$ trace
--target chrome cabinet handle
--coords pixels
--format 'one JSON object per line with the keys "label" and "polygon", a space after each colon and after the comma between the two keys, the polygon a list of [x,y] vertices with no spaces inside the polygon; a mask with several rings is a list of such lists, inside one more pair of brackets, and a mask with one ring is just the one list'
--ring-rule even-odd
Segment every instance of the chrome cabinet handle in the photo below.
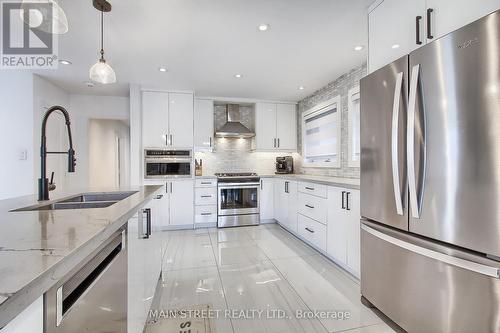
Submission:
{"label": "chrome cabinet handle", "polygon": [[351,194],[350,192],[346,192],[346,210],[350,211],[349,198],[350,194]]}
{"label": "chrome cabinet handle", "polygon": [[314,188],[312,187],[305,187],[305,189],[310,190],[314,190]]}
{"label": "chrome cabinet handle", "polygon": [[213,183],[209,182],[201,182],[202,185],[210,185]]}
{"label": "chrome cabinet handle", "polygon": [[311,233],[314,233],[315,231],[307,227],[306,226],[305,230]]}
{"label": "chrome cabinet handle", "polygon": [[262,191],[263,189],[263,180],[260,180],[260,187]]}
{"label": "chrome cabinet handle", "polygon": [[399,161],[399,156],[398,152],[399,148],[398,140],[399,128],[399,116],[401,97],[403,78],[403,74],[401,71],[397,76],[394,95],[392,117],[391,142],[391,155],[392,169],[393,183],[394,195],[396,207],[396,211],[398,215],[403,215],[402,196],[400,186]]}
{"label": "chrome cabinet handle", "polygon": [[152,232],[152,225],[151,212],[151,208],[144,209],[144,210],[146,214],[146,238],[150,238],[148,237],[151,236]]}
{"label": "chrome cabinet handle", "polygon": [[211,195],[201,195],[201,198],[210,198],[213,196]]}
{"label": "chrome cabinet handle", "polygon": [[418,204],[416,181],[415,158],[415,120],[419,74],[419,64],[412,67],[409,98],[409,104],[407,126],[407,154],[408,164],[407,168],[409,188],[410,205],[413,218],[420,218],[420,208]]}
{"label": "chrome cabinet handle", "polygon": [[170,144],[172,147],[173,143],[173,136],[174,135],[170,134]]}
{"label": "chrome cabinet handle", "polygon": [[160,194],[158,195],[157,195],[155,199],[161,199],[164,197],[162,196],[164,195]]}
{"label": "chrome cabinet handle", "polygon": [[169,146],[169,137],[168,133],[166,134],[165,135],[166,146]]}
{"label": "chrome cabinet handle", "polygon": [[277,138],[277,146],[279,149],[280,145],[280,138]]}
{"label": "chrome cabinet handle", "polygon": [[420,38],[420,22],[422,18],[422,16],[416,16],[416,44],[421,46],[422,42]]}
{"label": "chrome cabinet handle", "polygon": [[202,216],[207,216],[212,215],[212,213],[201,213]]}
{"label": "chrome cabinet handle", "polygon": [[434,37],[432,34],[431,28],[432,26],[432,21],[431,23],[433,10],[432,8],[428,8],[427,11],[427,38],[429,39],[433,39]]}
{"label": "chrome cabinet handle", "polygon": [[170,182],[170,192],[172,195],[173,191],[173,182]]}
{"label": "chrome cabinet handle", "polygon": [[276,148],[276,138],[274,138],[274,140],[273,147]]}
{"label": "chrome cabinet handle", "polygon": [[314,206],[313,206],[306,204],[305,203],[305,207],[312,209],[314,209]]}
{"label": "chrome cabinet handle", "polygon": [[209,147],[212,147],[212,137],[209,137]]}
{"label": "chrome cabinet handle", "polygon": [[342,204],[341,208],[344,209],[345,209],[345,197],[346,191],[342,191]]}

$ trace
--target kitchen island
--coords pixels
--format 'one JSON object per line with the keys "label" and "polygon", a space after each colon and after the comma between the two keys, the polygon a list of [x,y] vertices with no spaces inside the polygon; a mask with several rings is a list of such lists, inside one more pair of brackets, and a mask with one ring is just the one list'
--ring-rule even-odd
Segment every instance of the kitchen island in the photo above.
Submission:
{"label": "kitchen island", "polygon": [[[13,210],[37,204],[35,196],[28,196],[0,201],[0,328],[2,328],[40,297],[61,279],[104,243],[161,190],[163,186],[150,185],[115,189],[111,191],[134,191],[135,193],[105,208],[70,209],[23,211],[11,211]],[[73,194],[88,192],[103,192],[99,191],[80,191]]]}

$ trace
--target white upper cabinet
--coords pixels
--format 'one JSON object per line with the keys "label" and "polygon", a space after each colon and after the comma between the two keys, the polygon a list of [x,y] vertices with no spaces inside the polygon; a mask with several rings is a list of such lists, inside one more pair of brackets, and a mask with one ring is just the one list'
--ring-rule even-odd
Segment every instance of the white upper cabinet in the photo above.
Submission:
{"label": "white upper cabinet", "polygon": [[376,2],[368,16],[369,24],[369,72],[372,72],[425,44],[466,25],[500,8],[500,1],[496,0],[385,0]]}
{"label": "white upper cabinet", "polygon": [[188,148],[193,146],[193,93],[187,93],[150,92],[145,91],[142,96],[142,138],[144,147],[157,147]]}
{"label": "white upper cabinet", "polygon": [[259,150],[271,150],[276,149],[276,108],[277,108],[276,104],[266,103],[256,103],[256,148]]}
{"label": "white upper cabinet", "polygon": [[500,9],[500,1],[496,0],[426,0],[427,8],[427,19],[430,19],[430,28],[426,35],[428,43],[429,42],[472,22],[490,13]]}
{"label": "white upper cabinet", "polygon": [[163,147],[167,145],[168,127],[168,93],[150,92],[143,92],[142,99],[142,138],[144,147]]}
{"label": "white upper cabinet", "polygon": [[296,105],[292,104],[277,104],[276,115],[276,123],[277,149],[295,151],[297,148],[297,134]]}
{"label": "white upper cabinet", "polygon": [[194,144],[195,148],[209,149],[213,148],[214,122],[214,105],[213,100],[203,99],[196,99],[194,111],[195,115],[194,122]]}
{"label": "white upper cabinet", "polygon": [[291,104],[261,103],[256,103],[256,150],[273,150],[296,151],[297,147],[296,112],[296,104]]}
{"label": "white upper cabinet", "polygon": [[169,118],[170,146],[184,148],[188,148],[193,146],[193,94],[187,93],[169,93]]}

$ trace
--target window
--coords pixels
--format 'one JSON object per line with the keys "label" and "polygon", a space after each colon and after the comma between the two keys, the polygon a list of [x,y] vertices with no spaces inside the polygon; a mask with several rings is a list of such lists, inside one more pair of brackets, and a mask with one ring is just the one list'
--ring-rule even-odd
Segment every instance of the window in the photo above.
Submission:
{"label": "window", "polygon": [[323,103],[304,113],[302,124],[302,137],[303,147],[304,167],[340,167],[340,138],[341,132],[340,97],[338,96],[328,101]]}
{"label": "window", "polygon": [[360,167],[360,93],[359,86],[349,89],[348,96],[348,167]]}

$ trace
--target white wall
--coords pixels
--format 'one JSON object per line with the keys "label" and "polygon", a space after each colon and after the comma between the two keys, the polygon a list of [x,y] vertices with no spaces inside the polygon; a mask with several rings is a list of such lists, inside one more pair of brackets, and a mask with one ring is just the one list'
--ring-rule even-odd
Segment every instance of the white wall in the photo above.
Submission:
{"label": "white wall", "polygon": [[[31,194],[33,193],[33,180],[34,176],[33,161],[33,77],[30,73],[18,71],[2,71],[0,78],[0,157],[0,199]],[[22,152],[27,152],[27,158],[21,161],[20,156]]]}
{"label": "white wall", "polygon": [[120,120],[96,119],[90,119],[89,124],[89,188],[111,188],[129,185],[129,125]]}
{"label": "white wall", "polygon": [[75,95],[70,95],[70,111],[78,125],[74,127],[74,136],[77,164],[77,172],[70,176],[71,188],[75,190],[85,189],[89,187],[90,183],[90,177],[89,168],[91,162],[89,156],[89,119],[101,119],[120,120],[125,121],[128,125],[129,117],[129,97],[107,96]]}

